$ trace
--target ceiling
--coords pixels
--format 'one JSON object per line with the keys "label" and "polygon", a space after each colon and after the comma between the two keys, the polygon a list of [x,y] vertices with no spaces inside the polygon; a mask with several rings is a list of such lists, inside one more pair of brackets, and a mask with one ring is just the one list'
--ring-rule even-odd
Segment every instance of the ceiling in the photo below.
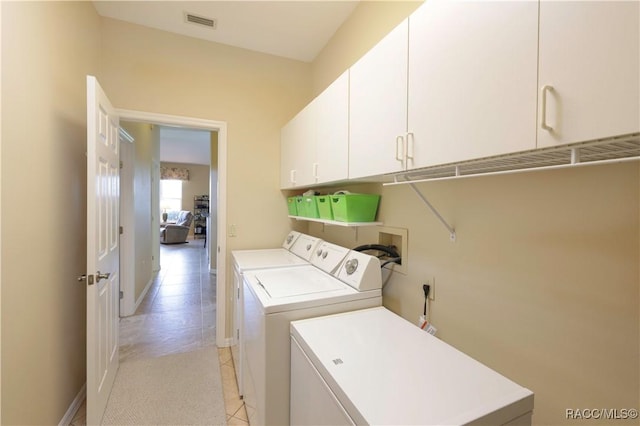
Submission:
{"label": "ceiling", "polygon": [[165,162],[169,162],[210,165],[210,143],[211,137],[209,131],[164,126],[160,126],[160,161]]}
{"label": "ceiling", "polygon": [[[312,62],[337,30],[353,11],[358,4],[358,0],[347,0],[331,1],[327,0],[271,1],[266,0],[252,1],[237,0],[232,1],[94,1],[95,8],[101,16],[112,18],[166,31],[264,53],[307,62]],[[190,22],[186,22],[185,13],[215,20],[215,29]]]}

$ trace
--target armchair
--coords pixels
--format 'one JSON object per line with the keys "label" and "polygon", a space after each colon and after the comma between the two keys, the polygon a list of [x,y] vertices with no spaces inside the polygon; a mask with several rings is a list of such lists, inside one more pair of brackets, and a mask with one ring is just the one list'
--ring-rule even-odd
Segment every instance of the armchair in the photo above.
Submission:
{"label": "armchair", "polygon": [[172,244],[185,243],[187,238],[193,217],[192,213],[189,211],[180,211],[175,223],[166,223],[161,225],[160,232],[160,242],[163,244]]}

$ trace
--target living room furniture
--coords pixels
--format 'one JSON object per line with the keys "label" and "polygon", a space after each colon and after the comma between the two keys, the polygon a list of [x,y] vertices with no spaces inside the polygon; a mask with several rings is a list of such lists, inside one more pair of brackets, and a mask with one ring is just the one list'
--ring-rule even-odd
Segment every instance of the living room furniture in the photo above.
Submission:
{"label": "living room furniture", "polygon": [[193,218],[193,214],[189,211],[183,211],[185,210],[179,212],[175,223],[167,223],[161,224],[160,233],[160,242],[163,244],[173,244],[186,243],[186,241]]}

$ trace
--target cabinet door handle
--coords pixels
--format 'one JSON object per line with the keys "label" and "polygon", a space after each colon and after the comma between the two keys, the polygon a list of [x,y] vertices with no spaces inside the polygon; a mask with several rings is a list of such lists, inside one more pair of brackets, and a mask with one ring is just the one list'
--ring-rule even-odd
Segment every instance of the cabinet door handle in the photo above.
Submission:
{"label": "cabinet door handle", "polygon": [[403,136],[397,136],[396,141],[396,160],[401,161],[399,162],[404,162],[405,153],[404,138]]}
{"label": "cabinet door handle", "polygon": [[407,146],[407,159],[415,160],[414,159],[414,134],[410,132],[406,134]]}
{"label": "cabinet door handle", "polygon": [[290,173],[290,180],[292,184],[295,184],[296,182],[295,178],[296,176],[296,170],[291,170]]}
{"label": "cabinet door handle", "polygon": [[318,177],[318,163],[313,163],[313,174],[314,178],[316,181],[317,183]]}
{"label": "cabinet door handle", "polygon": [[541,128],[551,132],[554,129],[549,125],[548,125],[546,120],[547,98],[547,92],[553,92],[554,90],[553,86],[546,85],[541,88],[541,98],[542,96],[541,103],[542,104],[541,111]]}

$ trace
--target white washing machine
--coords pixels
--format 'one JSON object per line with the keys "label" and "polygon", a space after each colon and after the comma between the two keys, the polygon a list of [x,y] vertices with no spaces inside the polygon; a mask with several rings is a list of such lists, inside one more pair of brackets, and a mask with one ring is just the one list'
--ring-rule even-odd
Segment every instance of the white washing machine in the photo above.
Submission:
{"label": "white washing machine", "polygon": [[244,276],[243,343],[243,379],[244,399],[250,423],[254,425],[289,425],[290,351],[289,325],[291,321],[382,305],[380,263],[377,258],[328,243],[322,242],[313,254],[310,265],[293,268],[282,268],[246,272]]}
{"label": "white washing machine", "polygon": [[293,267],[308,265],[312,254],[321,240],[292,230],[284,240],[281,248],[244,250],[233,250],[232,255],[234,268],[233,321],[234,339],[231,349],[240,397],[243,393],[241,360],[242,344],[241,322],[242,314],[242,276],[247,271],[261,269]]}
{"label": "white washing machine", "polygon": [[361,425],[368,424],[391,425],[453,425],[470,424],[511,425],[530,425],[533,407],[533,393],[417,327],[383,307],[291,322],[291,425]]}

